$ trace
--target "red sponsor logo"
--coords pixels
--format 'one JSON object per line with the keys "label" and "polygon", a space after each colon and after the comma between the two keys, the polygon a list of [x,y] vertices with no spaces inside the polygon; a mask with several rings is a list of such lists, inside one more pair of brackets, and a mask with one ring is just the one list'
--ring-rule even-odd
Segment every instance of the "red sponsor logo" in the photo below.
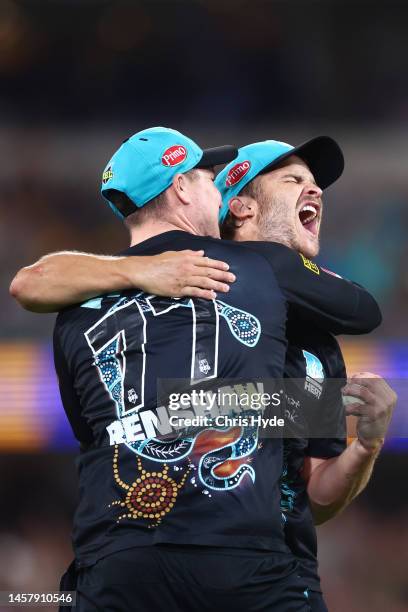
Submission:
{"label": "red sponsor logo", "polygon": [[182,145],[173,145],[165,151],[162,157],[161,161],[163,165],[168,166],[175,166],[183,162],[187,157],[187,152],[186,148]]}
{"label": "red sponsor logo", "polygon": [[251,165],[250,161],[246,160],[234,165],[230,170],[227,175],[225,185],[226,183],[226,187],[231,187],[236,184],[247,174],[250,169]]}

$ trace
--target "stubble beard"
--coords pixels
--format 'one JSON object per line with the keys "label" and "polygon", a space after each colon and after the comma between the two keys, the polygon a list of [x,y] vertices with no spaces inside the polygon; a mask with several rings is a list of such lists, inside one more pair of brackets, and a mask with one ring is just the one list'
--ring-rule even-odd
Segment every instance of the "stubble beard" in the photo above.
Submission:
{"label": "stubble beard", "polygon": [[281,243],[295,250],[300,251],[301,245],[288,213],[288,204],[278,198],[267,196],[262,192],[258,194],[257,200],[259,207],[259,213],[258,228],[259,240]]}

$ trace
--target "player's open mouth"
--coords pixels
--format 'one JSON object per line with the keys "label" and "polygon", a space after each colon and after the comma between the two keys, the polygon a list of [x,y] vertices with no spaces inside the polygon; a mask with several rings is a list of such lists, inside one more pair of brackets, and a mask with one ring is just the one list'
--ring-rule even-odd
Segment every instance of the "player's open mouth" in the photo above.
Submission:
{"label": "player's open mouth", "polygon": [[320,205],[314,202],[307,202],[302,204],[299,211],[299,219],[302,226],[306,230],[316,237],[318,236],[320,220]]}

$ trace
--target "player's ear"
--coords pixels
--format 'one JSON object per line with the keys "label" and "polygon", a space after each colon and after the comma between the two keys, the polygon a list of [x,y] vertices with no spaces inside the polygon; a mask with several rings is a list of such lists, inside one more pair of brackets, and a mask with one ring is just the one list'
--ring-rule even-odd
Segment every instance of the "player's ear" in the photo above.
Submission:
{"label": "player's ear", "polygon": [[183,204],[187,204],[191,203],[191,182],[186,175],[181,173],[177,173],[173,178],[172,182],[172,186],[178,198]]}
{"label": "player's ear", "polygon": [[255,201],[251,198],[236,196],[230,200],[229,205],[230,212],[233,217],[243,222],[244,221],[251,218],[255,215]]}

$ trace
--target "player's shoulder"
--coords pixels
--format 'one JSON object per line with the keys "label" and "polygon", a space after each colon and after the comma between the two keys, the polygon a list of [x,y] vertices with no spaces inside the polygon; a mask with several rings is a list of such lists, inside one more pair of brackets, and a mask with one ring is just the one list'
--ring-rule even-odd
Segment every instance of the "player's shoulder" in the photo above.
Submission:
{"label": "player's shoulder", "polygon": [[213,247],[218,249],[222,249],[229,252],[242,253],[248,254],[248,250],[255,253],[262,253],[261,249],[258,250],[252,246],[259,243],[248,241],[236,241],[218,238],[214,238],[209,236],[194,236],[192,237],[197,243],[201,243],[205,244],[209,247]]}
{"label": "player's shoulder", "polygon": [[271,267],[271,263],[269,259],[261,249],[252,248],[254,243],[250,242],[234,241],[217,238],[196,236],[193,236],[192,246],[184,248],[204,249],[206,255],[210,257],[227,261],[229,263],[236,261],[237,265],[244,262],[248,265],[258,266],[257,270],[261,271],[261,267],[265,267],[270,271]]}
{"label": "player's shoulder", "polygon": [[173,250],[177,251],[190,249],[191,250],[204,250],[206,255],[211,257],[220,259],[230,257],[246,256],[254,260],[258,257],[262,256],[262,253],[257,253],[253,248],[251,253],[243,242],[236,242],[210,236],[195,235],[181,230],[172,230],[152,237],[119,253],[121,256],[144,255],[153,255],[167,251]]}
{"label": "player's shoulder", "polygon": [[311,264],[317,269],[317,265],[303,257],[300,253],[285,245],[277,242],[261,241],[246,241],[241,243],[246,249],[264,257],[275,270],[297,270],[302,264],[308,268]]}
{"label": "player's shoulder", "polygon": [[284,256],[292,256],[298,254],[289,247],[281,243],[269,241],[245,241],[240,243],[241,244],[253,251],[266,254],[272,253],[275,254],[281,254]]}
{"label": "player's shoulder", "polygon": [[85,327],[105,316],[112,310],[117,307],[126,299],[128,299],[128,292],[123,292],[119,293],[115,293],[102,295],[88,300],[81,303],[71,305],[59,311],[56,319],[55,326],[56,330],[66,327],[70,327],[78,329]]}

